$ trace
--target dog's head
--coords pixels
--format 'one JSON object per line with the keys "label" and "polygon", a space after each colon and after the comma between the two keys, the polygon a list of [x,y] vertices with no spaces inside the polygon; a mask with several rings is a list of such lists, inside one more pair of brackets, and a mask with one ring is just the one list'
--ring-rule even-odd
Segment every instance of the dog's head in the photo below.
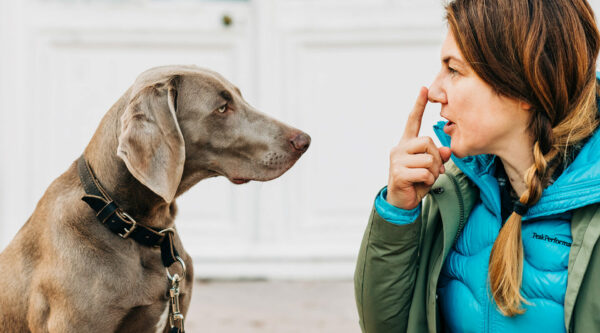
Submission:
{"label": "dog's head", "polygon": [[182,193],[203,178],[221,175],[226,177],[236,185],[252,180],[265,181],[279,177],[293,165],[307,149],[310,143],[310,137],[301,131],[286,125],[257,111],[242,98],[239,89],[215,72],[191,66],[165,66],[151,69],[141,74],[132,87],[129,102],[121,117],[121,129],[117,153],[134,177],[169,203],[178,195]]}

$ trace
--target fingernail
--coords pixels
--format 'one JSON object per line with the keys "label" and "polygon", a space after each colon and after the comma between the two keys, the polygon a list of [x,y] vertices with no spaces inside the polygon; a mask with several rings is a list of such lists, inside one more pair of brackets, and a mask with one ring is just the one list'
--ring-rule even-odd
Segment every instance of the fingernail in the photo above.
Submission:
{"label": "fingernail", "polygon": [[445,173],[445,169],[444,165],[441,165],[440,169],[440,173],[443,173],[441,174]]}

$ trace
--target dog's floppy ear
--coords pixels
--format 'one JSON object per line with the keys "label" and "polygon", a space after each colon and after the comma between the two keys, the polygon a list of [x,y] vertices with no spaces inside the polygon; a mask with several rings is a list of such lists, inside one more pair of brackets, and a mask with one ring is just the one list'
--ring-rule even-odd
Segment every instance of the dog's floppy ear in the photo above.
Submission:
{"label": "dog's floppy ear", "polygon": [[176,117],[177,97],[177,85],[179,76],[141,88],[132,98],[121,118],[121,132],[118,139],[117,155],[124,161],[128,169],[135,178],[169,203],[173,201],[177,189],[181,180],[185,158],[185,151],[184,140]]}

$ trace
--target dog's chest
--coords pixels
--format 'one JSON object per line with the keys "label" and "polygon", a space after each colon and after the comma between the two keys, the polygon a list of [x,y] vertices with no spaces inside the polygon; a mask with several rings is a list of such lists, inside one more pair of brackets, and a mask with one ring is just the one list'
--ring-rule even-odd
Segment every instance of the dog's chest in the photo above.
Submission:
{"label": "dog's chest", "polygon": [[167,300],[152,305],[133,308],[123,319],[120,326],[115,332],[163,332],[167,324],[168,320],[169,309]]}
{"label": "dog's chest", "polygon": [[[169,298],[167,297],[169,290],[169,284],[165,276],[163,281],[157,285],[155,280],[152,281],[153,285],[139,295],[147,294],[139,301],[150,302],[152,304],[141,305],[130,308],[128,313],[124,317],[121,327],[116,332],[163,332],[168,323],[169,313],[171,306]],[[189,301],[189,294],[191,287],[187,281],[182,281],[180,292],[181,296],[180,300],[182,312],[188,307],[185,298]]]}
{"label": "dog's chest", "polygon": [[[152,252],[139,255],[138,264],[133,274],[139,278],[137,280],[131,276],[130,284],[131,290],[130,294],[131,299],[135,299],[134,304],[129,307],[128,311],[124,316],[121,327],[116,331],[121,332],[163,332],[168,323],[169,307],[169,289],[171,286],[167,277],[167,273],[165,268],[160,260],[160,254],[157,258]],[[187,279],[181,282],[180,290],[182,307],[186,306],[183,297],[187,298],[192,286]],[[172,274],[179,273],[180,268],[175,263],[170,269]]]}

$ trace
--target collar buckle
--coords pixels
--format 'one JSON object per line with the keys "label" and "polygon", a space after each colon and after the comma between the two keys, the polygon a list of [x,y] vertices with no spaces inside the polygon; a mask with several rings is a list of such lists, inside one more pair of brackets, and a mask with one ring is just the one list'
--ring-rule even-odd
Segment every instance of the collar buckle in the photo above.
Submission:
{"label": "collar buckle", "polygon": [[120,212],[120,213],[133,223],[129,229],[123,229],[126,231],[125,234],[119,233],[117,234],[124,239],[128,238],[132,232],[136,229],[137,225],[137,223],[134,218],[133,219],[130,215],[123,211]]}

